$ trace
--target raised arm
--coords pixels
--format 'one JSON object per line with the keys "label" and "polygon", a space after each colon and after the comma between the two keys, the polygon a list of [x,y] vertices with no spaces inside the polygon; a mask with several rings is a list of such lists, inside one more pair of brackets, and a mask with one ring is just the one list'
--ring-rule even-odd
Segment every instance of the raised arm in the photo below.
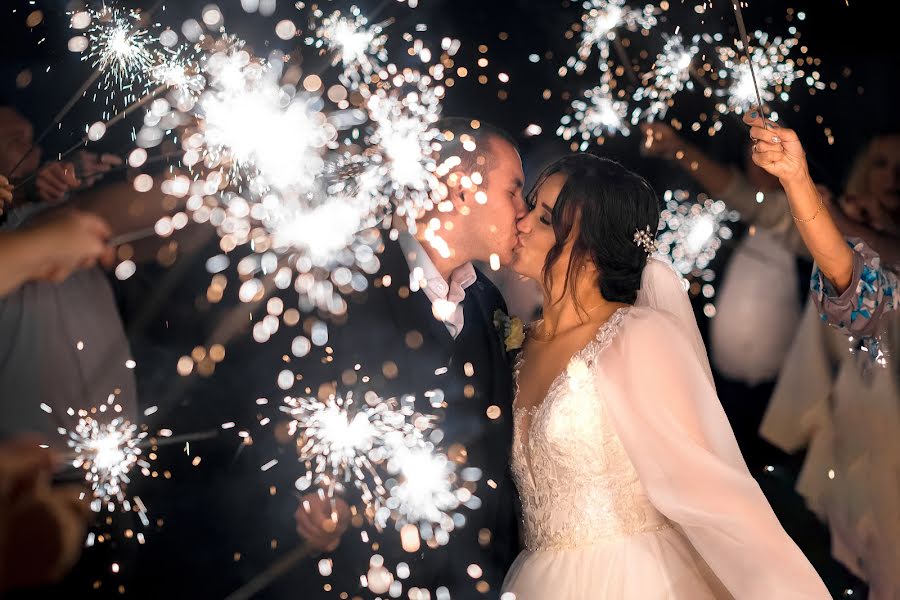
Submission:
{"label": "raised arm", "polygon": [[765,122],[755,111],[744,116],[745,123],[750,126],[750,136],[753,141],[753,162],[778,178],[786,193],[794,220],[803,240],[820,270],[840,294],[850,286],[853,272],[853,253],[831,216],[810,175],[803,147],[796,133],[771,121]]}

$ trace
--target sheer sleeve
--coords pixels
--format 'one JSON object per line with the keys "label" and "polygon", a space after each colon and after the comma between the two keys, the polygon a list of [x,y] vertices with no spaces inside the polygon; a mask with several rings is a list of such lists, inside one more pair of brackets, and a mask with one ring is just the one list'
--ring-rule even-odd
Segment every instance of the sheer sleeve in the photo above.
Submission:
{"label": "sheer sleeve", "polygon": [[735,598],[830,598],[826,588],[804,555],[783,530],[759,487],[747,469],[714,388],[683,333],[667,315],[652,309],[635,308],[596,368],[596,382],[617,432],[654,507],[683,530],[690,542]]}

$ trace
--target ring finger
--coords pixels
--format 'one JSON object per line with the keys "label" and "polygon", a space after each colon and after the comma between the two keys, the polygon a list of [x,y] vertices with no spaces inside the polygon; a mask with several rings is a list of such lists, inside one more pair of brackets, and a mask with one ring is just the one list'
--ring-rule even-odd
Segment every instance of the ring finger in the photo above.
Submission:
{"label": "ring finger", "polygon": [[772,143],[760,140],[757,140],[753,145],[753,149],[754,153],[777,152],[783,152],[783,146],[779,143]]}
{"label": "ring finger", "polygon": [[756,126],[755,126],[750,129],[750,137],[756,140],[779,144],[783,141],[783,134],[777,131]]}

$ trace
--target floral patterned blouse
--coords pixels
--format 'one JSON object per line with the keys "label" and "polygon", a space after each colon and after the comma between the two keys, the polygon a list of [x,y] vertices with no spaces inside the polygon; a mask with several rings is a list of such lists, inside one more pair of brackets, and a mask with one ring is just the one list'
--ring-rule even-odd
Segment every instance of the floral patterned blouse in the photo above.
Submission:
{"label": "floral patterned blouse", "polygon": [[852,238],[847,241],[854,253],[851,283],[843,293],[839,294],[816,265],[810,278],[813,297],[823,321],[842,330],[850,336],[856,349],[868,352],[871,360],[883,364],[885,350],[882,346],[879,334],[881,322],[885,314],[898,308],[897,294],[900,289],[897,273],[882,266],[879,255],[860,239]]}

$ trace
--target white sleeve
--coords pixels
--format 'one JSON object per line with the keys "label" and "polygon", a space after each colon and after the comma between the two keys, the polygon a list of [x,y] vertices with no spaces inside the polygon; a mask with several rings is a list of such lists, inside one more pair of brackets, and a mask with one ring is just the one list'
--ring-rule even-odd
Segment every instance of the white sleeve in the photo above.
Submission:
{"label": "white sleeve", "polygon": [[611,343],[597,369],[596,387],[602,394],[617,433],[654,507],[683,530],[690,542],[736,599],[782,598],[825,599],[831,597],[815,570],[782,528],[759,487],[746,467],[713,385],[684,334],[667,315],[651,309],[632,309],[617,338]]}

